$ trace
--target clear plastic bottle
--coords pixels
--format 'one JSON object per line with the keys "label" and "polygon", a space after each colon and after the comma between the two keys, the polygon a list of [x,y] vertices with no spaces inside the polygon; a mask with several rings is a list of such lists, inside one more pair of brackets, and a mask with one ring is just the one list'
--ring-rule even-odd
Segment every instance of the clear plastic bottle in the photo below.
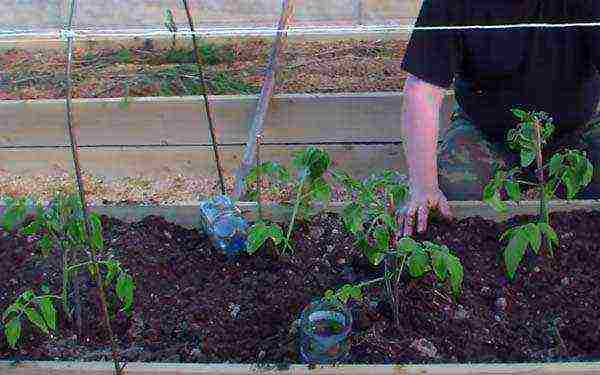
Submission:
{"label": "clear plastic bottle", "polygon": [[308,305],[302,312],[300,324],[300,355],[304,363],[315,364],[330,364],[342,362],[349,358],[350,342],[350,336],[353,320],[350,310],[345,306],[338,303],[334,303],[323,300],[315,300]]}
{"label": "clear plastic bottle", "polygon": [[229,197],[220,195],[209,200],[200,202],[200,225],[202,230],[206,233],[214,247],[218,250],[223,251],[227,256],[231,258],[236,256],[246,248],[246,244],[248,224],[247,220],[243,217],[241,212]]}

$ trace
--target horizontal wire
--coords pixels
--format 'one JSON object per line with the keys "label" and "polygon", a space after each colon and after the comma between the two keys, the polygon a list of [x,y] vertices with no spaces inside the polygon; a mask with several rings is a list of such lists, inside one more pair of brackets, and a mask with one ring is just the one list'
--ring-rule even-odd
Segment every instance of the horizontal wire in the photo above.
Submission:
{"label": "horizontal wire", "polygon": [[[533,28],[558,28],[581,27],[600,27],[600,22],[583,22],[579,23],[531,23],[488,25],[444,26],[382,25],[342,27],[331,26],[311,27],[291,27],[285,30],[288,35],[353,34],[388,33],[411,32],[417,30],[429,31],[444,30],[475,30],[498,29]],[[164,28],[139,28],[117,29],[74,29],[71,35],[79,39],[89,39],[111,37],[120,37],[125,38],[163,36],[190,36],[194,34],[201,37],[246,36],[274,36],[279,32],[277,28],[271,27],[213,27],[197,29],[194,33],[184,28],[174,33]],[[64,31],[60,29],[48,31],[38,31],[31,29],[6,29],[0,31],[0,40],[8,38],[31,37],[42,37],[60,40],[64,38]]]}

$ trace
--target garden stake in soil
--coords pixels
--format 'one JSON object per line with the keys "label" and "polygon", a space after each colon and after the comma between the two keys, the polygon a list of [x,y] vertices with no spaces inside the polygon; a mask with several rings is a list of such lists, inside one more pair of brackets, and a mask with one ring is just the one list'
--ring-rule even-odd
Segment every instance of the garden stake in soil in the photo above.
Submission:
{"label": "garden stake in soil", "polygon": [[262,176],[260,170],[260,140],[261,136],[259,133],[256,138],[256,158],[257,180],[257,196],[258,218],[261,222],[263,218],[262,215],[262,204],[261,195],[262,189],[261,191]]}
{"label": "garden stake in soil", "polygon": [[[540,121],[536,119],[534,123],[534,137],[537,149],[536,152],[537,176],[539,185],[540,203],[540,222],[550,225],[548,206],[547,202],[548,198],[546,191],[545,185],[544,168],[542,154],[542,145],[541,126]],[[541,250],[544,254],[550,247],[549,240],[547,236],[541,246]]]}
{"label": "garden stake in soil", "polygon": [[[69,135],[78,189],[84,216],[84,224],[86,237],[90,243],[90,256],[93,263],[97,261],[95,248],[91,243],[91,234],[89,217],[89,213],[85,198],[85,192],[83,184],[78,151],[77,140],[74,132],[72,120],[72,79],[71,74],[72,66],[73,44],[73,35],[67,35],[67,55],[66,78],[66,124]],[[116,374],[120,375],[125,365],[121,367],[119,360],[115,337],[112,330],[107,304],[106,296],[97,263],[94,272],[99,292],[104,322],[110,338],[111,344],[112,358],[114,363]],[[67,25],[65,32],[72,33],[72,23],[77,0],[71,0]]]}
{"label": "garden stake in soil", "polygon": [[263,84],[259,101],[250,129],[245,154],[239,169],[236,174],[233,195],[234,199],[239,200],[244,193],[244,180],[248,174],[253,165],[253,159],[255,155],[256,142],[256,138],[262,131],[267,111],[273,94],[276,76],[279,68],[278,63],[284,46],[287,39],[287,29],[294,11],[294,0],[283,0],[281,17],[279,21],[277,35],[271,52],[267,76]]}
{"label": "garden stake in soil", "polygon": [[198,68],[202,89],[202,94],[205,105],[205,109],[209,126],[210,133],[219,180],[222,195],[226,195],[226,191],[224,181],[223,172],[219,155],[215,133],[213,120],[208,99],[206,82],[204,76],[202,64],[198,50],[197,40],[196,38],[193,20],[187,0],[182,0],[183,4],[185,8],[192,37],[194,58]]}

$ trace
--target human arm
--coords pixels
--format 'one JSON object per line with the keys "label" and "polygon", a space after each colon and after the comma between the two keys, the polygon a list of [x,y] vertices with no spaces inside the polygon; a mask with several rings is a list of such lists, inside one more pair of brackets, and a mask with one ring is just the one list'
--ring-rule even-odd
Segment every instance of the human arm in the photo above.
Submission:
{"label": "human arm", "polygon": [[[446,89],[450,88],[462,58],[460,32],[445,30],[429,31],[425,30],[413,30],[401,67],[410,74],[404,86],[404,100],[402,118],[402,130],[409,173],[409,181],[411,189],[411,197],[406,211],[399,219],[402,232],[407,236],[413,233],[414,219],[417,214],[419,232],[426,229],[430,209],[437,208],[446,216],[450,215],[446,199],[439,189],[437,163],[437,148],[440,110]],[[415,26],[450,26],[460,24],[464,16],[463,2],[459,1],[437,0],[424,2]]]}
{"label": "human arm", "polygon": [[410,198],[404,216],[399,217],[402,235],[412,235],[416,218],[418,231],[423,232],[426,228],[429,216],[429,210],[437,208],[445,216],[452,216],[446,198],[439,188],[438,179],[437,156],[437,149],[440,111],[445,93],[444,88],[428,83],[410,74],[404,85],[404,98],[402,114],[402,130],[406,157],[408,165],[410,189]]}

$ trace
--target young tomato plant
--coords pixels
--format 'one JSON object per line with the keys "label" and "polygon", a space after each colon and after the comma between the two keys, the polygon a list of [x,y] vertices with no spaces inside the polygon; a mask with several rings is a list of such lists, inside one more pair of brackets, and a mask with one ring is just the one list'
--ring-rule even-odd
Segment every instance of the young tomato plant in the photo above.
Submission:
{"label": "young tomato plant", "polygon": [[[2,219],[3,226],[10,231],[21,225],[30,211],[35,211],[35,220],[19,230],[23,235],[41,237],[38,243],[44,257],[50,257],[56,247],[60,251],[63,281],[61,292],[55,296],[46,288],[43,295],[36,296],[33,290],[29,290],[20,295],[4,312],[2,318],[5,323],[5,334],[10,345],[14,348],[21,334],[22,318],[27,317],[29,321],[46,334],[56,329],[56,311],[52,300],[61,300],[63,313],[70,319],[72,314],[69,301],[70,281],[86,268],[94,280],[98,272],[104,288],[108,287],[116,280],[116,294],[123,304],[123,311],[129,314],[133,305],[133,296],[135,285],[131,276],[124,270],[119,262],[110,258],[103,260],[93,258],[88,250],[92,246],[96,253],[103,251],[104,245],[100,217],[92,212],[90,216],[90,237],[88,242],[82,208],[78,195],[65,195],[59,192],[46,208],[30,199],[8,200],[6,209]],[[88,261],[79,260],[83,254],[87,255]],[[104,273],[100,272],[102,268],[106,269]]]}
{"label": "young tomato plant", "polygon": [[[507,240],[508,243],[504,251],[504,258],[508,276],[512,279],[527,249],[530,248],[536,255],[547,250],[552,257],[554,253],[553,247],[558,247],[558,238],[550,222],[548,202],[553,199],[560,184],[566,187],[568,200],[575,198],[576,194],[590,183],[593,175],[593,167],[585,152],[577,150],[567,150],[553,155],[549,162],[545,163],[542,154],[543,149],[552,135],[554,128],[551,118],[545,112],[527,112],[517,109],[512,109],[512,113],[521,120],[517,127],[508,131],[507,140],[509,147],[520,154],[520,167],[516,167],[508,171],[500,169],[484,189],[483,200],[496,210],[503,213],[508,212],[508,205],[502,199],[502,191],[506,192],[509,200],[518,203],[521,199],[521,185],[535,186],[540,198],[539,215],[537,221],[509,229],[501,236],[500,241]],[[536,181],[528,181],[519,176],[529,167],[535,162]]]}
{"label": "young tomato plant", "polygon": [[[296,154],[292,162],[292,166],[295,171],[295,179],[291,179],[292,173],[279,164],[269,161],[260,164],[252,169],[246,179],[247,184],[255,183],[260,186],[260,176],[264,176],[277,186],[285,185],[291,182],[295,193],[295,198],[293,205],[292,216],[284,236],[284,230],[276,223],[269,223],[261,219],[248,230],[247,253],[254,254],[270,237],[277,246],[283,243],[283,253],[293,253],[293,248],[291,240],[291,236],[296,220],[308,220],[319,212],[320,207],[315,207],[315,202],[324,207],[331,201],[332,190],[325,177],[331,162],[329,155],[324,151],[315,147],[310,147],[305,150]],[[251,195],[251,199],[256,199],[261,202],[256,192]]]}
{"label": "young tomato plant", "polygon": [[420,243],[408,237],[397,239],[396,235],[399,229],[396,218],[399,210],[406,202],[409,191],[408,185],[398,182],[398,173],[386,171],[381,175],[372,177],[364,181],[357,181],[344,172],[335,172],[335,179],[353,193],[354,200],[344,208],[343,217],[346,228],[355,236],[357,245],[363,252],[371,264],[377,266],[384,262],[384,277],[353,285],[345,285],[337,291],[328,290],[325,295],[325,299],[336,300],[346,303],[350,298],[361,299],[362,289],[370,285],[383,282],[393,311],[396,326],[400,327],[400,316],[399,312],[401,275],[406,268],[411,276],[417,278],[432,270],[441,282],[449,279],[453,293],[456,298],[460,295],[464,273],[461,262],[446,246],[427,242]]}

